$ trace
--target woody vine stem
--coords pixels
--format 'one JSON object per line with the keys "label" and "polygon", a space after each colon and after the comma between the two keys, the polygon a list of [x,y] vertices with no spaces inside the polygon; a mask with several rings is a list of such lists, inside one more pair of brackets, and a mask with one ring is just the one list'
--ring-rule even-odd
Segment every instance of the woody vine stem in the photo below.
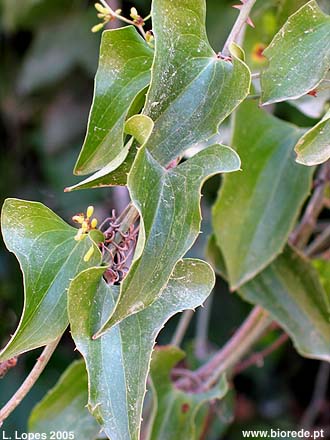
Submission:
{"label": "woody vine stem", "polygon": [[251,19],[249,18],[251,11],[253,7],[257,0],[240,0],[243,4],[235,7],[241,11],[228,37],[226,41],[222,52],[224,56],[229,55],[229,50],[232,43],[237,42],[240,34],[245,24],[247,23],[253,26]]}
{"label": "woody vine stem", "polygon": [[0,411],[0,427],[1,427],[5,419],[12,413],[25,397],[34,385],[44,370],[49,361],[58,345],[60,341],[61,337],[59,337],[53,342],[46,346],[42,353],[38,359],[34,367],[21,386],[13,396],[7,403]]}

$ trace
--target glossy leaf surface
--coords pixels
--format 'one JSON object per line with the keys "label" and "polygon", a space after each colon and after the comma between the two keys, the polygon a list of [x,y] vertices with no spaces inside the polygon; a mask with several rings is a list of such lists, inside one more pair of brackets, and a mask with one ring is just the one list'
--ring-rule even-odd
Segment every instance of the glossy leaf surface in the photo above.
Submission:
{"label": "glossy leaf surface", "polygon": [[200,230],[201,215],[200,210],[200,193],[202,184],[208,177],[217,173],[234,171],[239,169],[240,165],[239,159],[235,152],[228,147],[216,145],[207,148],[177,167],[167,170],[160,166],[148,151],[144,148],[139,151],[128,179],[128,184],[132,200],[139,211],[143,222],[143,230],[146,234],[140,234],[146,242],[139,244],[144,246],[142,255],[133,263],[127,276],[123,282],[117,305],[111,318],[102,328],[101,333],[126,317],[151,305],[161,294],[170,276],[177,261],[181,259],[197,238]]}
{"label": "glossy leaf surface", "polygon": [[[66,291],[69,286],[70,281],[76,274],[90,266],[100,264],[101,255],[94,241],[100,239],[96,231],[81,241],[74,241],[77,229],[70,226],[42,204],[15,199],[7,199],[2,209],[1,222],[3,238],[8,249],[15,254],[20,264],[23,275],[25,295],[25,302],[21,320],[15,334],[1,353],[0,360],[6,360],[32,349],[46,345],[62,334],[68,323],[66,305]],[[85,262],[83,258],[92,245],[95,249],[94,253],[89,262]]]}
{"label": "glossy leaf surface", "polygon": [[311,166],[320,164],[326,161],[330,158],[330,111],[328,111],[324,118],[317,124],[300,138],[295,148],[297,155],[296,161],[301,164]]}
{"label": "glossy leaf surface", "polygon": [[153,57],[153,51],[139,35],[134,27],[130,26],[123,28],[103,32],[100,54],[100,62],[95,81],[95,93],[89,120],[86,138],[75,168],[75,174],[87,174],[98,170],[112,162],[121,153],[124,146],[124,125],[130,108],[135,98],[148,84],[150,80],[150,70]]}
{"label": "glossy leaf surface", "polygon": [[92,440],[99,438],[100,427],[96,421],[88,411],[86,407],[88,396],[88,383],[85,363],[82,361],[76,361],[68,367],[55,386],[47,394],[40,403],[35,406],[29,418],[29,432],[34,433],[46,433],[49,438],[52,431],[69,433],[72,432],[77,439]]}
{"label": "glossy leaf surface", "polygon": [[268,68],[261,75],[262,101],[264,105],[289,99],[296,99],[316,88],[326,75],[330,67],[330,17],[322,12],[316,0],[311,0],[290,17],[274,38],[270,45],[263,52],[269,62]]}
{"label": "glossy leaf surface", "polygon": [[138,146],[144,144],[150,135],[153,128],[153,121],[147,116],[139,114],[132,117],[125,123],[125,133],[131,135],[132,137],[123,148],[119,154],[108,164],[100,170],[76,185],[66,188],[64,192],[69,192],[75,190],[113,186],[123,186],[127,184],[127,177],[135,158]]}
{"label": "glossy leaf surface", "polygon": [[255,71],[259,71],[267,65],[267,60],[263,53],[263,51],[271,42],[275,35],[285,22],[289,16],[295,12],[306,3],[306,0],[281,0],[280,2],[276,0],[257,0],[251,12],[250,17],[255,27],[247,26],[245,32],[243,45],[246,55],[246,61],[250,68]]}
{"label": "glossy leaf surface", "polygon": [[152,350],[158,333],[171,316],[187,308],[194,309],[204,302],[212,290],[214,283],[214,275],[212,270],[206,263],[196,260],[183,260],[178,263],[161,297],[145,310],[129,317],[96,340],[91,339],[101,323],[105,322],[114,306],[118,292],[118,286],[108,286],[102,278],[104,268],[91,268],[78,275],[71,284],[69,292],[69,316],[72,334],[78,349],[84,355],[89,375],[89,408],[111,440],[138,440],[140,428],[142,409]]}
{"label": "glossy leaf surface", "polygon": [[253,277],[269,264],[282,250],[293,227],[303,203],[310,191],[312,170],[295,163],[293,148],[303,131],[268,114],[251,101],[246,101],[237,112],[232,144],[242,159],[242,172],[226,176],[213,211],[213,225],[218,244],[223,252],[231,288],[236,288]]}
{"label": "glossy leaf surface", "polygon": [[151,84],[147,97],[144,113],[152,118],[155,124],[154,130],[147,143],[147,147],[154,157],[161,165],[165,166],[182,154],[187,148],[206,140],[217,133],[219,124],[227,117],[248,94],[250,85],[250,74],[249,70],[243,61],[232,54],[233,61],[223,61],[212,49],[207,38],[205,24],[206,4],[205,0],[171,0],[154,0],[152,8],[153,29],[156,39],[155,56],[152,72]]}

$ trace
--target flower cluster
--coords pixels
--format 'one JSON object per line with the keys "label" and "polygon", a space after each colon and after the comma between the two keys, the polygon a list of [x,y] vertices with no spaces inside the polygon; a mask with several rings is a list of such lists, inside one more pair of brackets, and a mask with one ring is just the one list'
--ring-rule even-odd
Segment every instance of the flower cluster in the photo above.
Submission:
{"label": "flower cluster", "polygon": [[91,230],[96,229],[98,222],[96,218],[90,219],[93,215],[94,211],[94,207],[90,205],[87,209],[86,216],[84,213],[80,213],[73,216],[72,219],[74,222],[81,225],[75,237],[75,241],[79,241],[85,238],[86,234]]}
{"label": "flower cluster", "polygon": [[94,33],[99,31],[109,22],[115,19],[116,15],[120,15],[121,11],[121,9],[117,9],[113,14],[109,7],[109,9],[103,6],[99,3],[95,3],[95,8],[98,12],[97,17],[103,20],[102,21],[102,22],[93,26],[92,31]]}

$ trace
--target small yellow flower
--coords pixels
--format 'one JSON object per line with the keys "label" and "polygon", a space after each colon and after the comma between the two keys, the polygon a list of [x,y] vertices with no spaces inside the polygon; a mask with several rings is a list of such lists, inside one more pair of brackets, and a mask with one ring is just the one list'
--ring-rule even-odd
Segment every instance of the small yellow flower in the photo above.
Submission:
{"label": "small yellow flower", "polygon": [[93,218],[91,222],[91,228],[94,229],[97,227],[98,221],[96,218]]}
{"label": "small yellow flower", "polygon": [[100,3],[95,3],[94,6],[97,11],[102,14],[107,15],[109,14],[109,10],[101,5]]}
{"label": "small yellow flower", "polygon": [[84,221],[85,217],[83,213],[79,213],[81,214],[78,214],[72,217],[72,219],[75,223],[82,224]]}
{"label": "small yellow flower", "polygon": [[96,228],[98,224],[98,220],[94,217],[91,221],[90,219],[94,212],[94,207],[90,205],[87,209],[86,215],[83,213],[76,214],[76,215],[72,217],[72,220],[77,223],[81,226],[76,235],[75,238],[76,241],[82,240],[86,236],[89,231]]}
{"label": "small yellow flower", "polygon": [[92,27],[91,31],[94,33],[98,32],[99,31],[103,28],[106,23],[104,22],[102,23],[100,23]]}
{"label": "small yellow flower", "polygon": [[134,20],[138,20],[140,17],[136,8],[134,7],[132,7],[130,11],[130,17]]}
{"label": "small yellow flower", "polygon": [[261,64],[265,62],[266,61],[266,57],[263,54],[263,52],[266,47],[267,46],[263,43],[256,43],[253,47],[251,57],[253,61],[259,64]]}
{"label": "small yellow flower", "polygon": [[148,44],[152,44],[154,40],[154,36],[152,32],[151,31],[147,31],[146,34],[146,41]]}

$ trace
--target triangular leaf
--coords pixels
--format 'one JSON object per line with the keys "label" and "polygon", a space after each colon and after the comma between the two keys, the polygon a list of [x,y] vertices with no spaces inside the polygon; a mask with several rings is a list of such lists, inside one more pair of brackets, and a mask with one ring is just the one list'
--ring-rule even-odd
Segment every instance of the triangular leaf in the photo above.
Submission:
{"label": "triangular leaf", "polygon": [[326,75],[330,67],[330,17],[322,12],[316,0],[311,0],[288,19],[285,24],[276,35],[271,43],[263,53],[269,59],[269,66],[262,74],[261,78],[262,96],[262,101],[264,105],[289,99],[296,99],[316,88]]}
{"label": "triangular leaf", "polygon": [[[225,61],[213,51],[207,40],[205,25],[205,0],[200,0],[192,6],[191,2],[175,0],[169,4],[163,0],[155,0],[152,11],[156,45],[155,59],[152,69],[152,80],[143,114],[151,117],[156,124],[147,144],[148,148],[161,165],[165,166],[191,146],[212,137],[217,132],[219,124],[227,117],[248,94],[250,85],[250,71],[241,59],[233,55],[233,61]],[[126,176],[132,164],[135,154],[135,148],[129,153],[130,145],[112,150],[116,153],[110,152],[112,158],[102,162],[102,168],[94,175],[79,184],[67,189],[70,190],[104,186],[121,185],[126,184]],[[187,16],[191,32],[195,32],[196,36],[187,36],[184,30],[187,24]],[[94,125],[99,128],[99,122],[95,119]],[[111,133],[113,143],[115,133]],[[120,133],[120,143],[122,143],[122,134]],[[95,117],[101,115],[95,111]],[[120,128],[124,120],[120,119]],[[91,118],[90,127],[94,126]],[[96,137],[93,131],[91,136]],[[124,161],[123,167],[119,165]]]}
{"label": "triangular leaf", "polygon": [[[27,351],[47,344],[55,340],[65,329],[68,323],[66,305],[66,291],[72,278],[83,269],[100,264],[101,260],[101,254],[96,244],[93,240],[98,238],[90,235],[83,240],[75,241],[77,230],[66,223],[49,209],[40,203],[7,198],[3,206],[1,218],[1,224],[4,241],[8,249],[15,254],[20,264],[24,279],[25,301],[21,320],[15,334],[0,355],[1,361],[11,358]],[[89,262],[85,262],[83,258],[92,245],[95,249],[94,253]]]}
{"label": "triangular leaf", "polygon": [[197,393],[195,394],[184,392],[175,388],[170,379],[170,372],[175,365],[184,358],[184,353],[178,348],[169,346],[164,348],[156,349],[153,354],[152,358],[150,374],[152,383],[154,412],[152,423],[152,428],[148,440],[198,440],[199,437],[196,422],[197,415],[203,404],[212,401],[220,399],[228,392],[228,384],[223,376],[220,383],[208,391]]}
{"label": "triangular leaf", "polygon": [[176,265],[173,275],[160,298],[148,309],[129,317],[96,340],[92,340],[92,336],[102,323],[106,320],[115,304],[119,286],[108,286],[102,278],[104,268],[91,268],[78,275],[73,281],[69,290],[69,313],[72,335],[79,350],[85,359],[89,376],[89,408],[111,440],[138,440],[140,428],[142,409],[151,354],[158,333],[171,316],[187,308],[193,309],[202,304],[210,293],[214,284],[214,273],[206,263],[196,260],[183,260]]}
{"label": "triangular leaf", "polygon": [[166,166],[179,156],[189,147],[210,138],[217,133],[219,124],[225,119],[248,94],[250,86],[250,71],[242,60],[232,55],[233,61],[225,61],[212,50],[207,38],[205,24],[206,4],[205,0],[154,0],[152,7],[153,30],[155,34],[155,57],[152,70],[152,78],[144,111],[155,123],[154,129],[147,143],[147,147],[154,157],[161,165]]}
{"label": "triangular leaf", "polygon": [[302,205],[310,190],[313,170],[295,164],[293,148],[303,131],[292,125],[278,119],[258,108],[255,102],[245,101],[237,112],[232,143],[242,160],[242,172],[226,176],[213,211],[213,223],[215,234],[225,260],[231,287],[236,288],[253,277],[270,263],[282,250],[299,214]]}
{"label": "triangular leaf", "polygon": [[72,433],[77,439],[92,440],[97,439],[101,428],[91,415],[86,407],[88,396],[88,383],[86,369],[84,361],[76,361],[68,367],[55,386],[47,394],[40,403],[35,406],[29,418],[29,432],[34,433],[44,433],[50,437],[52,431]]}
{"label": "triangular leaf", "polygon": [[236,153],[228,147],[215,145],[207,148],[177,167],[167,170],[160,166],[148,151],[144,148],[139,151],[130,174],[128,184],[132,200],[140,212],[145,234],[145,243],[142,255],[133,263],[127,276],[121,286],[121,291],[117,305],[113,315],[101,330],[103,332],[126,317],[147,307],[160,295],[170,276],[177,261],[182,258],[197,238],[200,230],[201,215],[200,210],[200,196],[201,187],[206,178],[217,173],[236,171],[240,166],[240,161]]}
{"label": "triangular leaf", "polygon": [[153,58],[153,51],[141,37],[133,26],[129,26],[120,29],[105,31],[102,36],[100,55],[100,62],[95,81],[95,92],[85,141],[75,167],[75,174],[81,175],[97,171],[111,162],[121,153],[124,146],[124,125],[131,105],[137,95],[150,83],[150,69]]}

